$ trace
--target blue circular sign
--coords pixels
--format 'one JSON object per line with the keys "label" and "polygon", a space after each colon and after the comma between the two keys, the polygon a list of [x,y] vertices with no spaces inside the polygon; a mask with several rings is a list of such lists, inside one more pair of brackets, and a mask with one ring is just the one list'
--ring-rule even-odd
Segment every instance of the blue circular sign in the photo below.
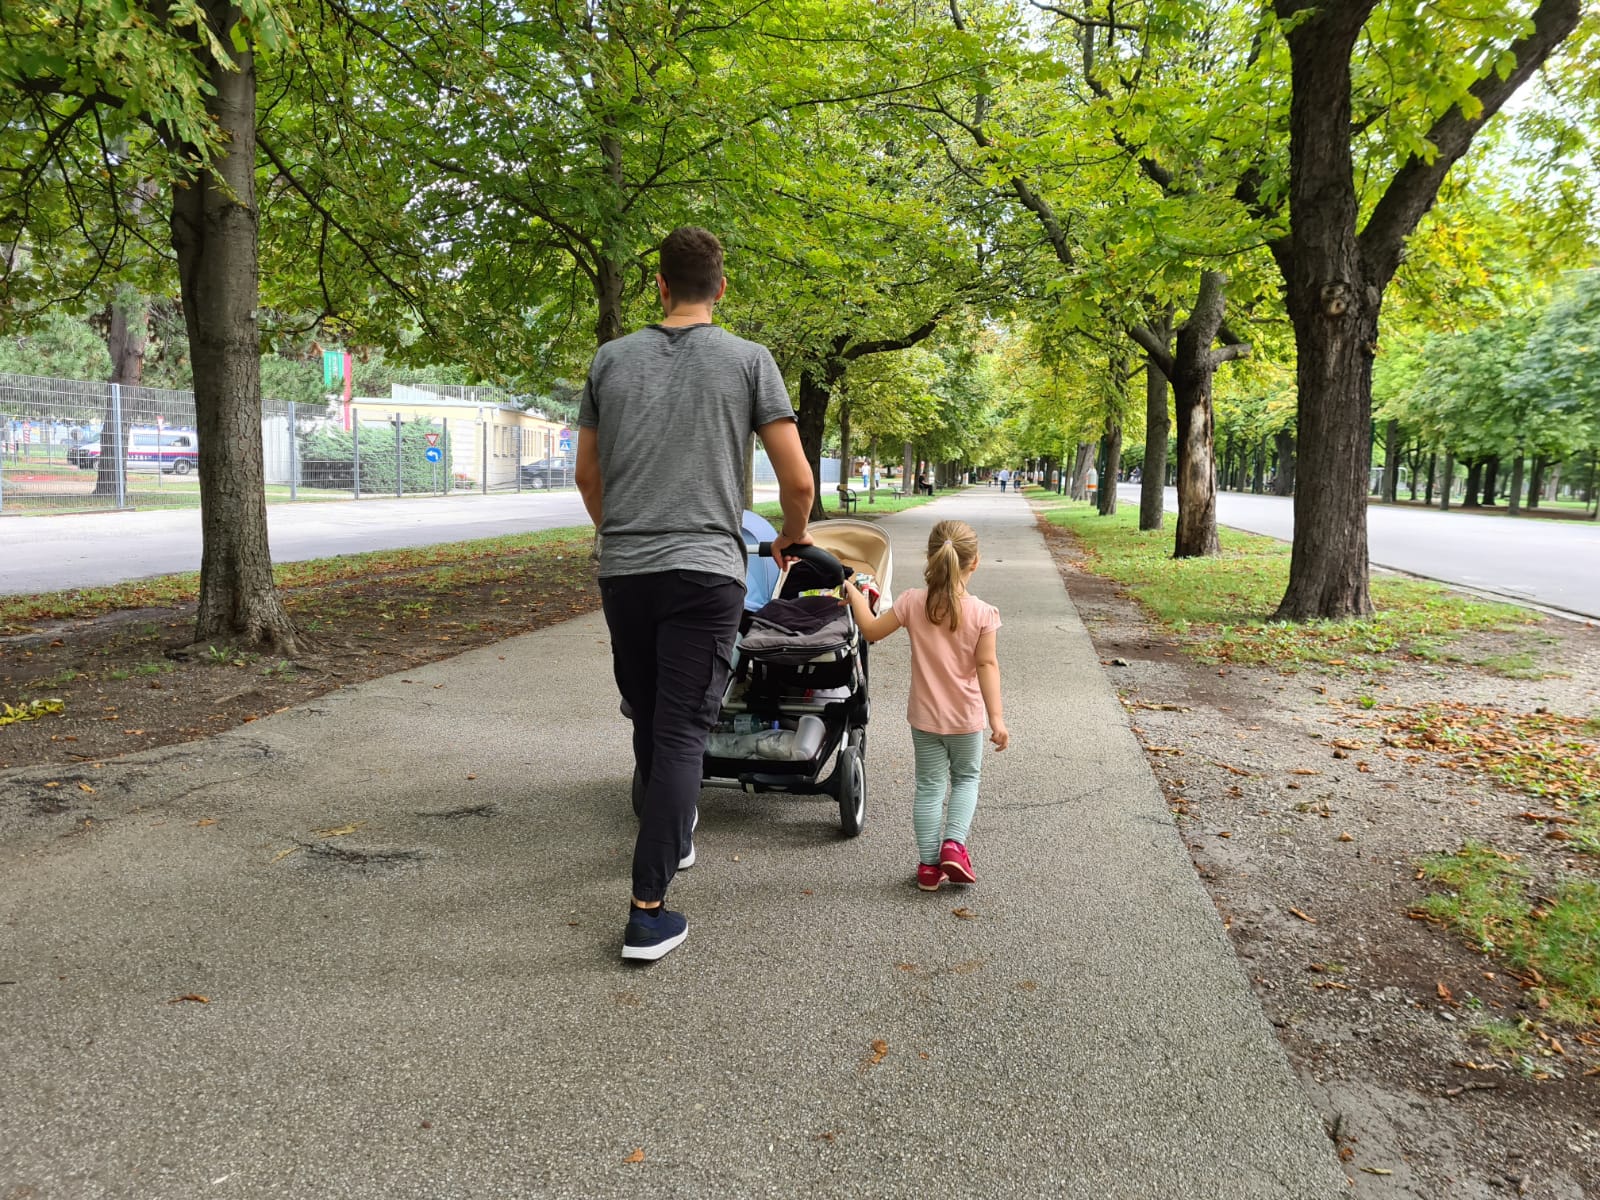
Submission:
{"label": "blue circular sign", "polygon": [[428,447],[425,451],[425,457],[428,462],[435,463],[442,461],[443,453],[439,447]]}

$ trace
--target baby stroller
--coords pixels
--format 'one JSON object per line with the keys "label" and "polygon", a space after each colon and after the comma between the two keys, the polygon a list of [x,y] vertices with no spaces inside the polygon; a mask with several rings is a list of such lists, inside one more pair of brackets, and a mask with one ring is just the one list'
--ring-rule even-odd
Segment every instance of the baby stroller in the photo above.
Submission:
{"label": "baby stroller", "polygon": [[892,553],[887,535],[872,523],[841,518],[819,523],[810,529],[814,545],[792,547],[786,553],[797,560],[780,574],[770,557],[774,528],[754,513],[745,513],[742,523],[750,559],[745,612],[719,719],[709,738],[701,786],[833,797],[839,805],[841,833],[852,838],[863,829],[866,805],[866,727],[870,714],[866,645],[846,604],[839,603],[838,587],[849,573],[878,608],[890,604]]}

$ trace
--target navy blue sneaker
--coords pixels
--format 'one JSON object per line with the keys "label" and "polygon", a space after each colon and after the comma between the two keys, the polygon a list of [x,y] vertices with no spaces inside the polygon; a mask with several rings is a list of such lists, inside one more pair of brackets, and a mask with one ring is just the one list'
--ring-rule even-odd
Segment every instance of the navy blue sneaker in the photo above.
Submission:
{"label": "navy blue sneaker", "polygon": [[686,939],[687,921],[681,913],[668,910],[663,906],[649,910],[630,905],[630,916],[625,931],[621,957],[627,960],[654,961],[664,956]]}

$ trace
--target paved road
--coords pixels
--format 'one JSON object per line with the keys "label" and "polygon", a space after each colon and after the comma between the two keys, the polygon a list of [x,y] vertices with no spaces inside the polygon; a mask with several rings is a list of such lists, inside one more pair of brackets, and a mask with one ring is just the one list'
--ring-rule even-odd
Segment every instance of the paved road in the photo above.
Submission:
{"label": "paved road", "polygon": [[[563,490],[499,495],[325,502],[271,505],[268,510],[270,548],[275,562],[295,561],[369,550],[402,548],[590,523],[576,491]],[[100,585],[199,568],[201,553],[200,513],[195,509],[173,511],[136,511],[37,517],[11,517],[0,521],[0,593],[30,593]]]}
{"label": "paved road", "polygon": [[[912,884],[911,740],[901,715],[910,666],[903,636],[874,648],[868,829],[856,840],[837,836],[837,806],[824,800],[706,792],[696,865],[672,889],[691,926],[686,945],[652,968],[618,962],[632,835],[625,728],[617,715],[604,622],[594,615],[322,698],[211,740],[68,771],[0,771],[0,1196],[329,1200],[921,1199],[932,1196],[1130,1200],[1329,1200],[1349,1193],[1330,1143],[1260,1009],[1023,500],[982,490],[888,518],[903,580],[914,580],[931,520],[958,515],[975,524],[985,552],[975,589],[1002,607],[1001,657],[1012,749],[988,758],[972,846],[979,887],[924,895]],[[570,689],[535,687],[557,661]]]}
{"label": "paved road", "polygon": [[[1502,515],[1375,505],[1368,508],[1370,561],[1380,566],[1600,619],[1600,523],[1517,518]],[[1218,522],[1231,527],[1289,540],[1293,534],[1292,499],[1223,492],[1218,497]],[[1138,485],[1120,484],[1118,501],[1138,506]],[[1166,490],[1169,512],[1176,507],[1175,491]]]}

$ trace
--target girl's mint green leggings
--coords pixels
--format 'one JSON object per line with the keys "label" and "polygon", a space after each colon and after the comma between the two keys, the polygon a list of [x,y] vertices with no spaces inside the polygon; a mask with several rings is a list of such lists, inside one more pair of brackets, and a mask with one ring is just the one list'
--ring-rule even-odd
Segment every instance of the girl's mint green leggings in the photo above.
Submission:
{"label": "girl's mint green leggings", "polygon": [[[912,729],[915,758],[915,792],[913,818],[920,862],[937,865],[942,842],[948,838],[965,845],[977,803],[983,742],[982,731],[953,735],[943,735]],[[947,787],[949,791],[948,811],[942,813]]]}

